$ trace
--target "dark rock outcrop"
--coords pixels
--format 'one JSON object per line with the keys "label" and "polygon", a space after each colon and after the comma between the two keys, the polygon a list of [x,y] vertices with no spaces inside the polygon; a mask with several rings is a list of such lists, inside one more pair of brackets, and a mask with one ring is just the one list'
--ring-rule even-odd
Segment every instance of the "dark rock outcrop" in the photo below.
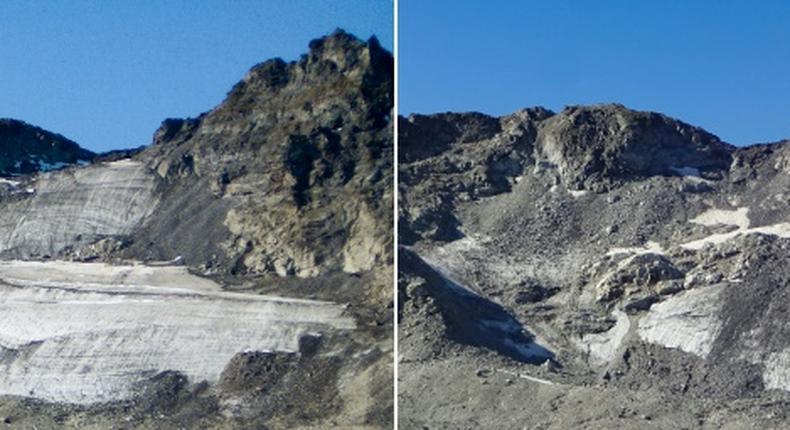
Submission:
{"label": "dark rock outcrop", "polygon": [[56,169],[79,163],[86,163],[92,160],[96,154],[82,148],[76,143],[62,136],[14,119],[0,119],[0,176],[5,176],[27,174]]}

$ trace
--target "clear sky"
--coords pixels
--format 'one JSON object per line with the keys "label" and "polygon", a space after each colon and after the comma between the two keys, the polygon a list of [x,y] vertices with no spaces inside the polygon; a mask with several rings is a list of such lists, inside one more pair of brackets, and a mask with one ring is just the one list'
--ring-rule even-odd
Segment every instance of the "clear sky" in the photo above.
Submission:
{"label": "clear sky", "polygon": [[600,0],[552,1],[514,0],[460,1],[438,0],[399,0],[399,77],[401,114],[452,111],[478,111],[499,115],[537,104],[557,111],[568,105],[616,101],[634,109],[658,111],[702,127],[729,142],[739,145],[790,138],[790,1],[669,0],[661,1]]}
{"label": "clear sky", "polygon": [[164,118],[195,116],[219,104],[233,85],[255,64],[273,57],[294,60],[307,51],[308,42],[340,27],[364,39],[375,34],[386,49],[393,50],[392,0],[167,0],[91,0],[45,1],[1,0],[0,5],[0,116],[20,119],[65,136],[94,151],[150,145],[153,134]]}

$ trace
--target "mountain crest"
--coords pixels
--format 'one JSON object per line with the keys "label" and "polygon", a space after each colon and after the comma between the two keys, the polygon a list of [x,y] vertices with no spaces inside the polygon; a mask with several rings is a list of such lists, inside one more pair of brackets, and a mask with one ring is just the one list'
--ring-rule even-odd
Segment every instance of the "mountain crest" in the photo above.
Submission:
{"label": "mountain crest", "polygon": [[89,162],[96,156],[93,152],[83,149],[76,143],[59,134],[53,133],[40,128],[15,119],[0,119],[0,176],[27,174],[56,169],[79,163]]}

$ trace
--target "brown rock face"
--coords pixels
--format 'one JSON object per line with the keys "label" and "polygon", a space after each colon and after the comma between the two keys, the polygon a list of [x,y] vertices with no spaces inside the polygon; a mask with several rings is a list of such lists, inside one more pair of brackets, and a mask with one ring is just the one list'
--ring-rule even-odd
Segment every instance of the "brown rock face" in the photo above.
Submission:
{"label": "brown rock face", "polygon": [[[250,273],[274,273],[284,276],[312,277],[334,270],[343,270],[349,273],[389,269],[391,259],[393,140],[392,136],[393,58],[374,38],[365,42],[339,30],[329,36],[310,42],[310,52],[297,61],[270,60],[256,66],[232,89],[223,104],[195,119],[165,121],[155,136],[155,144],[139,155],[172,187],[177,188],[188,182],[202,189],[208,206],[220,207],[222,225],[209,228],[225,235],[220,252],[237,261],[235,270]],[[209,258],[207,250],[203,255],[194,255],[193,261]],[[159,216],[173,219],[167,209],[162,209]]]}

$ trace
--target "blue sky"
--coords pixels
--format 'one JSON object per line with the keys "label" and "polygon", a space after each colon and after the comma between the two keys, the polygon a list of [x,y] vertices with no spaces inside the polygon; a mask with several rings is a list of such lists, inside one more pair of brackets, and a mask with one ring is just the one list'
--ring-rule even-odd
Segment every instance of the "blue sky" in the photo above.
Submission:
{"label": "blue sky", "polygon": [[386,48],[393,50],[392,0],[236,0],[232,1],[210,0],[191,1],[183,0],[103,0],[39,1],[3,0],[0,5],[0,117],[17,118],[69,137],[89,149],[99,151],[150,144],[153,133],[164,118],[195,116],[219,104],[233,85],[255,64],[273,57],[294,60],[307,51],[309,41],[341,27],[365,39],[375,34]]}
{"label": "blue sky", "polygon": [[573,1],[491,0],[486,1],[400,0],[399,27],[399,101],[401,114],[452,111],[478,111],[499,115],[537,104],[557,111],[568,105],[616,101],[634,109],[659,111],[706,129],[728,142],[741,145],[790,138],[790,2],[774,0],[750,1],[707,0],[623,1],[605,0]]}

